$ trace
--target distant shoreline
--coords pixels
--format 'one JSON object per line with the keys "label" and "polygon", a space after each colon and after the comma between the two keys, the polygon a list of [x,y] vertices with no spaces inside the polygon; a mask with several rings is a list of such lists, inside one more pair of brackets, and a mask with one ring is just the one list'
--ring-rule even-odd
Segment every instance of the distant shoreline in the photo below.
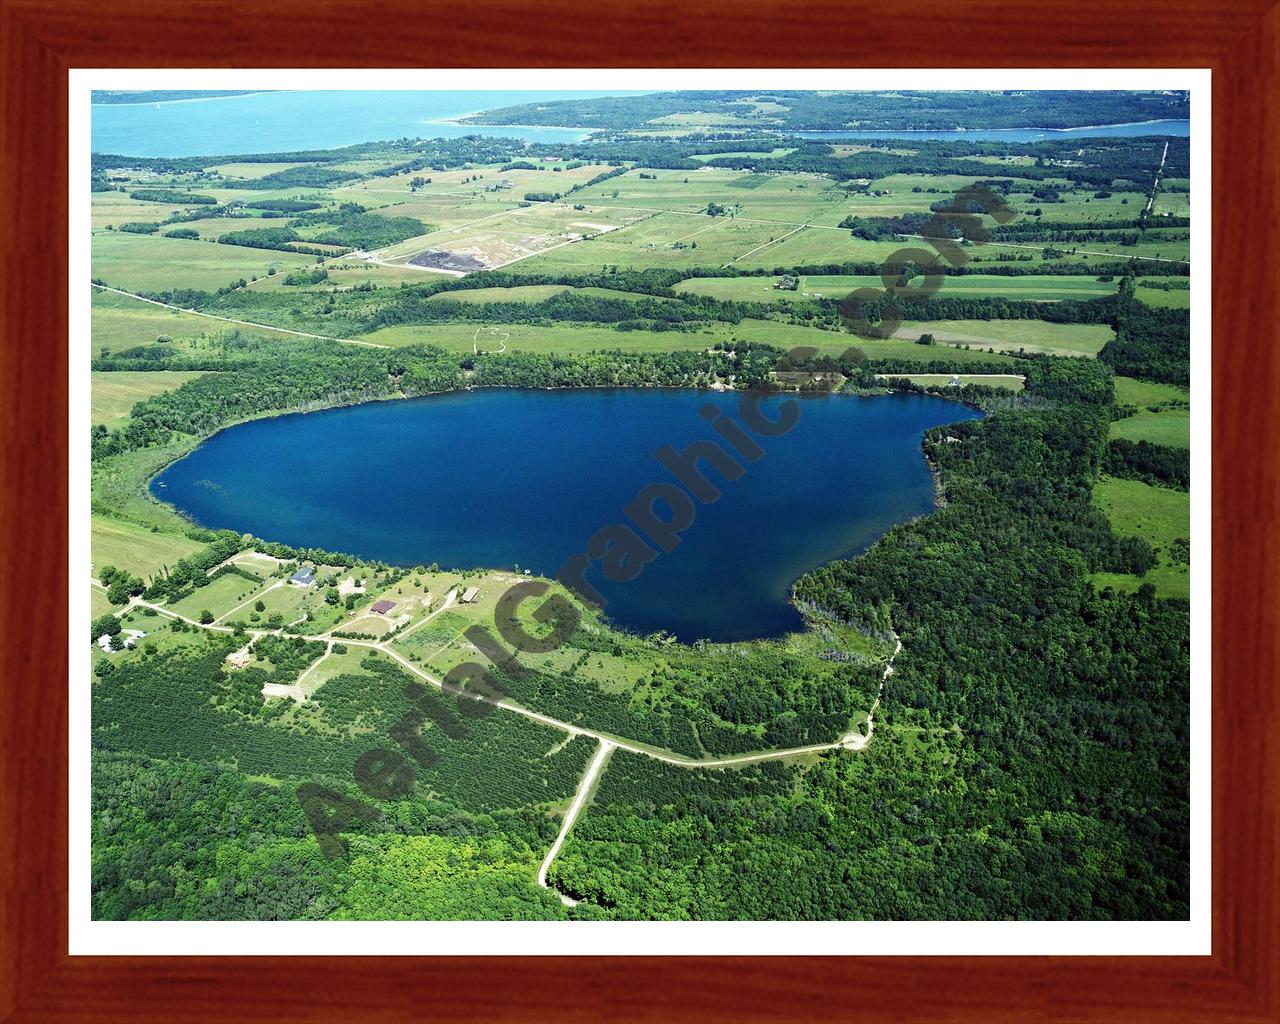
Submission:
{"label": "distant shoreline", "polygon": [[940,132],[959,133],[977,132],[1018,131],[1069,132],[1106,129],[1168,123],[1182,123],[1189,118],[1160,118],[1134,122],[1054,128],[1030,126],[999,128],[968,128],[962,127],[938,128],[884,129],[856,128],[828,129],[796,129],[797,132],[822,133],[895,133],[899,132],[910,133]]}
{"label": "distant shoreline", "polygon": [[468,112],[448,117],[425,120],[419,123],[430,125],[447,125],[459,127],[531,129],[585,132],[599,131],[604,129],[581,126],[523,124],[502,124],[471,123],[464,120],[485,113],[484,110]]}
{"label": "distant shoreline", "polygon": [[189,103],[238,99],[247,97],[300,91],[302,90],[256,90],[258,91],[236,92],[211,96],[204,96],[176,99],[152,100],[143,100],[123,102],[91,102],[91,107],[131,107]]}

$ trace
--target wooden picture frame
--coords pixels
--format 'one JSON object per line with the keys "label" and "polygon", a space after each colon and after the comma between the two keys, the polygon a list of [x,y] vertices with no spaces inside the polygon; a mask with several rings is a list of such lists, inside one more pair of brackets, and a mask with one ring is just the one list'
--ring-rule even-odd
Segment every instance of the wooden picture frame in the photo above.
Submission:
{"label": "wooden picture frame", "polygon": [[[662,2],[645,4],[553,2],[533,7],[502,0],[448,9],[409,4],[311,3],[0,0],[0,49],[6,74],[1,179],[5,265],[0,373],[3,463],[0,716],[0,1020],[25,1021],[546,1020],[903,1020],[1280,1021],[1280,934],[1277,661],[1280,572],[1276,536],[1280,363],[1275,344],[1280,275],[1269,252],[1280,224],[1280,7],[1253,0],[1147,2],[925,2],[897,12],[869,4],[770,4],[747,0],[730,9]],[[67,589],[68,69],[78,67],[210,67],[237,66],[942,67],[1209,67],[1213,71],[1214,263],[1213,434],[1213,949],[1206,957],[991,958],[473,958],[71,957],[67,951]]]}

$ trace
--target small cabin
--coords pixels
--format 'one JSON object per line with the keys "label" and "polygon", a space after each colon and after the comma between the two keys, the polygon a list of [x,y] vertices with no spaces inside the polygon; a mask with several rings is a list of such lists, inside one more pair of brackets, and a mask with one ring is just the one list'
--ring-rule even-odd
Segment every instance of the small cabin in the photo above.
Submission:
{"label": "small cabin", "polygon": [[473,586],[466,589],[460,598],[461,603],[468,604],[475,603],[480,593],[479,588]]}

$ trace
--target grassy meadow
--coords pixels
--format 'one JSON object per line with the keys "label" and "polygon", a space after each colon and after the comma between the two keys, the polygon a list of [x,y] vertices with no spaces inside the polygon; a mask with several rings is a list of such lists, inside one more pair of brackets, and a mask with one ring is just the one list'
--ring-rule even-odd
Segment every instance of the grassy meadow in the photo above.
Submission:
{"label": "grassy meadow", "polygon": [[1190,568],[1180,544],[1190,538],[1190,498],[1188,492],[1152,485],[1138,481],[1103,477],[1094,487],[1094,502],[1107,516],[1117,534],[1124,536],[1138,536],[1149,542],[1156,550],[1157,564],[1142,577],[1110,573],[1094,574],[1095,585],[1135,590],[1142,582],[1152,582],[1161,596],[1188,598],[1190,583]]}

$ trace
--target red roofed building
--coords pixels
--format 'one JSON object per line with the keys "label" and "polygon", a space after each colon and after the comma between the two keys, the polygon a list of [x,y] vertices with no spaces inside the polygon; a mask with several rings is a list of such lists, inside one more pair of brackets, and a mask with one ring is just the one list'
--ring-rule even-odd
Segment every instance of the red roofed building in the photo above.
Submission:
{"label": "red roofed building", "polygon": [[396,602],[388,600],[380,600],[371,606],[372,612],[379,614],[384,614],[392,610],[396,606]]}

